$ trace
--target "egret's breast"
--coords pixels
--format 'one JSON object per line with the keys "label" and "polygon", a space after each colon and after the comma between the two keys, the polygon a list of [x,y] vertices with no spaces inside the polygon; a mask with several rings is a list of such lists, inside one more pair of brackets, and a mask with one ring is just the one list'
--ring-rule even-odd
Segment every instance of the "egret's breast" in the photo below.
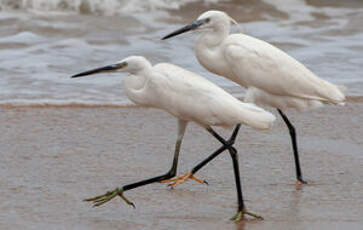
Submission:
{"label": "egret's breast", "polygon": [[124,91],[127,97],[133,102],[137,104],[142,105],[148,106],[149,105],[149,101],[147,95],[147,81],[145,78],[138,76],[134,75],[130,75],[125,77],[123,81],[123,85]]}

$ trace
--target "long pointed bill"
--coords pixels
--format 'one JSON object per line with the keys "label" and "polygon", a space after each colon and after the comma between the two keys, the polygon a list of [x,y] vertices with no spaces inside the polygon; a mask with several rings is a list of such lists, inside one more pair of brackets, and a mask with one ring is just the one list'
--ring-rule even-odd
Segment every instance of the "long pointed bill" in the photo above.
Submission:
{"label": "long pointed bill", "polygon": [[94,69],[79,73],[72,76],[70,77],[73,78],[81,77],[98,73],[107,72],[113,71],[121,68],[125,66],[124,63],[119,63],[115,64],[109,65],[106,66]]}
{"label": "long pointed bill", "polygon": [[195,21],[191,24],[189,24],[169,34],[163,37],[162,40],[166,40],[167,39],[183,33],[193,30],[197,29],[199,27],[205,23],[207,19],[200,19],[202,20],[197,20]]}

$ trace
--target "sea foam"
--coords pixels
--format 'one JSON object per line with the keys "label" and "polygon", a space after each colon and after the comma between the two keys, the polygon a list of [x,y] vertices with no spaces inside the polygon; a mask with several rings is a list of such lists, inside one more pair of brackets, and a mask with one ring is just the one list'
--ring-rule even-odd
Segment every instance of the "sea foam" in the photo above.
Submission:
{"label": "sea foam", "polygon": [[7,10],[19,10],[44,12],[61,11],[71,12],[85,14],[110,15],[116,15],[121,13],[140,12],[164,9],[178,9],[182,6],[188,3],[194,2],[215,3],[219,2],[219,0],[0,0],[0,10],[6,11]]}

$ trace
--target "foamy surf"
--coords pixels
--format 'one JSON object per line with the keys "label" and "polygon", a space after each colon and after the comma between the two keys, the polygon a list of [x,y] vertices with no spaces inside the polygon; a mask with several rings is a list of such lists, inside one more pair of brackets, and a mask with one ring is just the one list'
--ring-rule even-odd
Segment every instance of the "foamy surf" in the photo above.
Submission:
{"label": "foamy surf", "polygon": [[[193,36],[181,36],[173,40],[161,42],[160,38],[172,30],[194,19],[200,12],[210,9],[223,9],[239,22],[245,33],[274,44],[303,63],[320,77],[338,85],[346,85],[349,89],[348,96],[359,97],[363,95],[363,85],[361,63],[363,63],[363,33],[360,29],[363,18],[363,2],[346,3],[342,4],[336,2],[332,5],[325,6],[319,1],[291,1],[287,4],[271,0],[255,1],[218,0],[56,0],[0,0],[0,104],[20,106],[29,105],[87,104],[91,105],[128,104],[128,100],[124,94],[121,87],[122,74],[106,74],[93,78],[72,80],[68,77],[77,72],[115,62],[129,55],[141,55],[147,57],[152,63],[169,62],[175,64],[206,77],[239,98],[244,98],[244,90],[230,81],[209,73],[197,62],[193,49]],[[235,25],[232,31],[237,32]]]}
{"label": "foamy surf", "polygon": [[[63,11],[74,12],[84,14],[113,15],[118,14],[123,14],[133,12],[140,12],[160,10],[171,9],[176,10],[189,3],[196,2],[199,0],[2,0],[0,3],[0,9],[6,10],[11,9],[20,9],[39,12],[48,12],[52,11],[56,12]],[[215,3],[220,2],[217,0],[204,0],[205,3]]]}

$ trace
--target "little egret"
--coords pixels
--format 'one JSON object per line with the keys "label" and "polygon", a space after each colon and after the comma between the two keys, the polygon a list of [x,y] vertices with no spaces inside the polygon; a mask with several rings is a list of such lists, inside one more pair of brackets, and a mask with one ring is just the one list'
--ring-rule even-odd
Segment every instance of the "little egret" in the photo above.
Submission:
{"label": "little egret", "polygon": [[[72,76],[72,78],[80,77],[93,74],[107,72],[125,72],[129,74],[123,81],[124,90],[128,98],[135,103],[144,106],[165,110],[178,119],[178,135],[175,147],[174,158],[171,168],[166,174],[119,187],[102,195],[84,200],[93,202],[95,206],[99,206],[109,201],[118,195],[128,204],[134,206],[133,203],[126,199],[123,193],[128,190],[155,182],[165,182],[176,181],[170,186],[174,187],[188,179],[193,179],[201,183],[205,182],[193,176],[193,174],[218,155],[226,150],[230,152],[232,159],[236,184],[238,203],[238,211],[235,217],[236,220],[240,219],[245,214],[260,218],[254,214],[247,211],[244,206],[238,166],[237,151],[233,146],[241,123],[245,124],[254,128],[263,130],[270,128],[275,119],[274,115],[250,103],[244,103],[235,98],[213,83],[198,75],[171,64],[166,63],[162,63],[152,66],[148,60],[140,56],[131,56],[111,65],[106,66],[83,72]],[[170,179],[176,175],[179,153],[181,144],[188,121],[192,121],[203,127],[224,145],[184,176]],[[225,140],[214,131],[211,126],[231,127],[236,126],[229,140]]]}
{"label": "little egret", "polygon": [[301,110],[318,107],[325,103],[338,104],[343,104],[346,98],[339,87],[319,78],[302,64],[279,49],[268,43],[250,36],[241,33],[235,34],[230,34],[230,26],[231,22],[237,24],[234,20],[224,12],[218,11],[207,11],[199,16],[196,21],[177,30],[162,38],[163,40],[191,30],[199,30],[204,32],[196,39],[195,46],[195,50],[198,61],[205,68],[211,72],[227,78],[244,87],[247,88],[245,102],[252,102],[259,105],[267,105],[276,108],[289,129],[294,154],[297,184],[305,184],[300,167],[295,129],[282,110],[289,108],[293,108]]}

